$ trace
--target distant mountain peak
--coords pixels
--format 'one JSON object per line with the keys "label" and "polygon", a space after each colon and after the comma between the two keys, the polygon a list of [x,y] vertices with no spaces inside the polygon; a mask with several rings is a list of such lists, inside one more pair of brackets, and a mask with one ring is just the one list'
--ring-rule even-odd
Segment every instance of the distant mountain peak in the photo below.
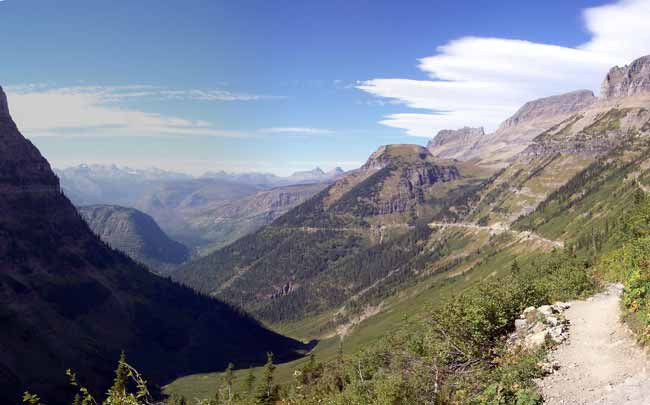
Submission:
{"label": "distant mountain peak", "polygon": [[444,145],[451,142],[460,141],[464,143],[477,141],[486,134],[483,127],[477,127],[475,128],[466,126],[460,129],[454,130],[450,130],[448,129],[439,131],[433,139],[428,143],[427,147],[431,148]]}
{"label": "distant mountain peak", "polygon": [[381,169],[391,164],[400,162],[415,163],[419,161],[425,161],[433,159],[433,155],[424,147],[420,145],[410,144],[394,144],[390,145],[384,145],[379,148],[373,153],[362,167],[362,169],[367,170]]}
{"label": "distant mountain peak", "polygon": [[634,60],[630,65],[622,67],[616,66],[611,69],[605,78],[601,87],[601,97],[606,99],[630,96],[645,93],[650,93],[650,54]]}

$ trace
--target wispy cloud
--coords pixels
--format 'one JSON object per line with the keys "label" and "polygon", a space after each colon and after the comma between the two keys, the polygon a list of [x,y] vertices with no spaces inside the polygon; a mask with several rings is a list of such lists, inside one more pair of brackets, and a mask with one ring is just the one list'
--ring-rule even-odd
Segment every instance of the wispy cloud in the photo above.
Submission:
{"label": "wispy cloud", "polygon": [[318,128],[300,127],[272,127],[270,128],[263,128],[258,130],[257,133],[270,134],[289,134],[312,135],[318,135],[333,134],[334,130]]}
{"label": "wispy cloud", "polygon": [[627,63],[637,57],[650,53],[650,29],[647,22],[650,18],[650,0],[624,0],[613,4],[583,10],[583,20],[592,37],[590,41],[576,48],[572,48],[512,39],[471,37],[460,38],[437,48],[437,54],[419,60],[418,68],[428,76],[429,80],[417,80],[401,78],[378,78],[359,83],[357,88],[377,97],[398,102],[409,107],[428,111],[387,115],[380,123],[388,126],[403,129],[410,135],[432,137],[438,130],[466,126],[482,126],[493,129],[525,102],[533,99],[584,88],[597,91],[604,76],[610,67]]}
{"label": "wispy cloud", "polygon": [[123,101],[130,99],[188,100],[211,101],[249,101],[260,100],[271,96],[264,96],[235,93],[223,90],[171,90],[148,85],[55,87],[45,84],[29,84],[6,87],[12,115],[27,136],[78,135],[112,135],[148,136],[159,135],[188,135],[230,137],[240,137],[248,135],[237,131],[228,131],[217,128],[210,122],[202,120],[191,120],[180,117],[148,112],[124,106]]}

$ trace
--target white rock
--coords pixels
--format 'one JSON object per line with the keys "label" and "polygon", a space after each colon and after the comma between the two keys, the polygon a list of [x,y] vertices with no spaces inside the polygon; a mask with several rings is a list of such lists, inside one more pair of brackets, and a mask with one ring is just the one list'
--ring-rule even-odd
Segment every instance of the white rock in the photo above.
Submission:
{"label": "white rock", "polygon": [[557,317],[553,316],[547,316],[546,319],[546,323],[552,326],[557,326],[560,322]]}
{"label": "white rock", "polygon": [[567,303],[569,302],[556,301],[553,305],[553,307],[557,309],[557,311],[563,311],[563,310],[571,308],[571,304]]}
{"label": "white rock", "polygon": [[541,347],[545,342],[548,335],[548,330],[543,330],[543,331],[532,334],[526,337],[524,342],[524,346],[530,349]]}
{"label": "white rock", "polygon": [[531,334],[532,333],[536,333],[541,332],[547,330],[547,329],[546,325],[540,322],[536,322],[536,323],[532,325],[533,326],[529,328]]}
{"label": "white rock", "polygon": [[537,311],[544,315],[545,317],[553,315],[556,312],[551,305],[543,305],[538,308]]}

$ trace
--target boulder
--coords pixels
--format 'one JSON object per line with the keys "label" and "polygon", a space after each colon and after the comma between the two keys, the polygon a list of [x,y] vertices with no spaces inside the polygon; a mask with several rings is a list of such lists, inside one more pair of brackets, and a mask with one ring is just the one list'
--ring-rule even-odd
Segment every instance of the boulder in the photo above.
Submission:
{"label": "boulder", "polygon": [[516,319],[515,322],[515,328],[517,331],[525,329],[527,327],[527,323],[526,320],[522,319]]}
{"label": "boulder", "polygon": [[544,305],[542,306],[541,306],[536,310],[540,313],[545,317],[551,316],[558,311],[554,309],[551,305]]}
{"label": "boulder", "polygon": [[535,349],[540,347],[546,342],[546,338],[550,335],[546,329],[544,330],[527,336],[524,340],[524,347],[531,349]]}

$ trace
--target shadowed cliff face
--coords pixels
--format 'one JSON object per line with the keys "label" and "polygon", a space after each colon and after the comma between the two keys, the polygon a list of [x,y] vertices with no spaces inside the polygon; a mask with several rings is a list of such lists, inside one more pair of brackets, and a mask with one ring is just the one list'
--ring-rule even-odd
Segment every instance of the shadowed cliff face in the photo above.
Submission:
{"label": "shadowed cliff face", "polygon": [[122,254],[108,247],[93,234],[72,205],[59,191],[58,180],[36,148],[19,133],[9,114],[4,93],[0,93],[0,206],[0,359],[0,404],[18,403],[20,394],[26,389],[40,394],[48,404],[70,403],[65,369],[71,368],[78,372],[80,379],[98,395],[103,393],[113,378],[113,369],[121,351],[125,350],[132,363],[154,384],[164,383],[181,374],[222,369],[230,361],[243,364],[264,363],[266,351],[272,351],[284,359],[293,358],[302,346],[298,343],[266,330],[251,318],[218,301],[197,295],[191,290],[155,276]]}
{"label": "shadowed cliff face", "polygon": [[162,274],[170,272],[177,266],[189,259],[189,250],[183,245],[169,238],[149,215],[132,208],[110,205],[94,205],[79,208],[79,212],[95,234],[99,236],[102,241],[123,252],[133,259],[146,265],[153,271]]}

